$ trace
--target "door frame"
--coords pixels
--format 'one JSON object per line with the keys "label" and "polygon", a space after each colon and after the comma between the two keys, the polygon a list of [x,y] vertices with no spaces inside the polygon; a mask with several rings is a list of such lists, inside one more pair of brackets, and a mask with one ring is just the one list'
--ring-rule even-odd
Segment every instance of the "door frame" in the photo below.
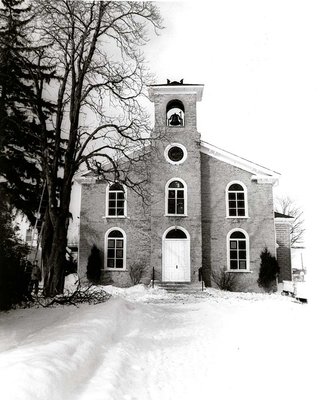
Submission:
{"label": "door frame", "polygon": [[165,230],[163,234],[162,239],[162,282],[171,282],[165,279],[165,244],[168,240],[167,238],[166,240],[166,235],[171,231],[175,229],[179,229],[185,233],[187,238],[185,239],[169,239],[172,240],[177,240],[188,243],[187,247],[189,254],[187,254],[188,265],[185,267],[187,268],[186,272],[188,273],[189,279],[183,282],[191,282],[191,257],[190,252],[191,254],[190,236],[188,232],[185,228],[177,226],[172,226]]}

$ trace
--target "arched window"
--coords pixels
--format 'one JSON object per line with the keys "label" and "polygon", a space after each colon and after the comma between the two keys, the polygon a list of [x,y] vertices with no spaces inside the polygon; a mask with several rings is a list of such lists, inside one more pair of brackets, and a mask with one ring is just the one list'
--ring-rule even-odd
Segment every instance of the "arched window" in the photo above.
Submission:
{"label": "arched window", "polygon": [[179,179],[173,179],[166,184],[166,215],[187,215],[187,200],[186,202],[187,194],[186,185],[184,181]]}
{"label": "arched window", "polygon": [[231,217],[235,218],[246,217],[248,216],[247,209],[247,193],[245,185],[240,182],[231,182],[227,187],[226,194],[227,192],[227,217]]}
{"label": "arched window", "polygon": [[228,257],[228,270],[233,271],[245,271],[249,270],[249,242],[247,233],[241,229],[237,229],[229,232],[227,239]]}
{"label": "arched window", "polygon": [[126,236],[124,231],[119,228],[113,228],[108,230],[105,237],[105,264],[107,269],[117,270],[126,269]]}
{"label": "arched window", "polygon": [[184,123],[185,111],[183,103],[179,100],[172,100],[167,104],[166,111],[166,122],[167,126],[184,126]]}
{"label": "arched window", "polygon": [[124,187],[120,183],[115,183],[107,187],[107,191],[106,214],[107,217],[122,217],[126,216],[126,199]]}
{"label": "arched window", "polygon": [[187,235],[186,234],[182,229],[176,229],[176,228],[171,230],[166,234],[165,239],[187,239]]}

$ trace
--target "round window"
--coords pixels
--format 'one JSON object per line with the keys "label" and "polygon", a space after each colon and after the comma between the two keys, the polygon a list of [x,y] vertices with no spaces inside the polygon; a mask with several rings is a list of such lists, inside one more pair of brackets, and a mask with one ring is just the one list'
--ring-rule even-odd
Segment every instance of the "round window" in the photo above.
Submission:
{"label": "round window", "polygon": [[182,145],[177,143],[173,143],[168,146],[165,150],[165,157],[167,161],[173,164],[180,164],[184,162],[187,157],[187,153],[186,148]]}
{"label": "round window", "polygon": [[182,160],[184,156],[184,152],[183,151],[180,147],[176,146],[172,147],[171,147],[168,152],[168,156],[171,161],[178,162]]}

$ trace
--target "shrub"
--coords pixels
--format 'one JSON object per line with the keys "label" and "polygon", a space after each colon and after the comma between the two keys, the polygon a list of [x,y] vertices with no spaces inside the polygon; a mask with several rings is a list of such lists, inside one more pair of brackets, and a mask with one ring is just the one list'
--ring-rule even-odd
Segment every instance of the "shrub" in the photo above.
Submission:
{"label": "shrub", "polygon": [[132,283],[135,285],[140,283],[141,279],[146,268],[145,263],[142,261],[136,261],[129,265],[129,272]]}
{"label": "shrub", "polygon": [[87,271],[87,277],[89,281],[93,283],[97,283],[100,281],[101,273],[101,260],[100,251],[97,247],[96,245],[92,245],[91,252],[89,258],[88,256]]}
{"label": "shrub", "polygon": [[236,290],[237,286],[237,277],[235,273],[228,272],[226,268],[224,266],[222,269],[214,270],[211,272],[211,276],[212,280],[216,285],[219,289],[232,292]]}
{"label": "shrub", "polygon": [[258,285],[264,289],[269,292],[274,290],[276,283],[276,279],[279,273],[279,266],[277,261],[275,257],[271,255],[266,246],[262,252],[261,251],[260,257],[261,261],[260,268],[259,272]]}
{"label": "shrub", "polygon": [[0,263],[1,267],[0,272],[0,310],[8,310],[12,308],[16,305],[28,299],[29,297],[28,287],[29,283],[29,276],[25,272],[24,266],[18,257],[7,257],[0,254]]}

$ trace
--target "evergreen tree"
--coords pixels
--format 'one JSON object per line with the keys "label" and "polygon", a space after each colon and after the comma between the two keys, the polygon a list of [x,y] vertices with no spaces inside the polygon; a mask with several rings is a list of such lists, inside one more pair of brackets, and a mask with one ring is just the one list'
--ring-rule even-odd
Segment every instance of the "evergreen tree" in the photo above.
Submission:
{"label": "evergreen tree", "polygon": [[6,181],[5,189],[12,205],[23,212],[33,224],[41,192],[40,188],[42,179],[42,174],[40,162],[40,123],[36,116],[36,110],[40,107],[47,110],[47,116],[52,108],[50,103],[38,98],[35,89],[35,83],[41,78],[49,79],[54,75],[51,67],[43,66],[38,62],[44,48],[35,46],[31,41],[32,10],[30,5],[25,5],[25,0],[1,0],[0,5],[0,176],[4,177]]}
{"label": "evergreen tree", "polygon": [[90,282],[97,283],[99,282],[101,274],[101,261],[100,252],[96,245],[93,245],[92,247],[90,256],[88,257],[87,272],[87,277]]}
{"label": "evergreen tree", "polygon": [[[70,200],[74,175],[80,168],[86,166],[102,176],[110,169],[114,172],[116,179],[142,196],[145,178],[136,180],[133,176],[134,165],[143,159],[148,149],[151,122],[141,102],[145,95],[144,88],[151,82],[140,48],[148,41],[147,28],[160,29],[161,19],[157,8],[152,2],[123,2],[58,0],[54,2],[49,0],[35,0],[31,3],[35,17],[33,23],[29,16],[30,8],[23,6],[24,0],[4,0],[0,16],[1,32],[5,34],[0,46],[0,56],[9,65],[3,71],[0,108],[5,121],[16,115],[21,116],[18,111],[29,109],[18,122],[4,125],[6,134],[0,150],[9,156],[4,159],[6,168],[0,167],[8,182],[9,187],[20,200],[28,197],[23,195],[23,183],[30,184],[38,181],[24,162],[28,161],[41,170],[40,178],[46,182],[46,198],[48,203],[44,217],[42,236],[42,251],[44,274],[44,296],[52,296],[63,292]],[[9,179],[10,167],[15,154],[22,163],[21,171]],[[36,49],[28,40],[36,37],[49,46]],[[49,59],[55,66],[57,74],[41,66]],[[16,76],[17,86],[6,85],[6,79]],[[50,94],[55,108],[43,100]],[[127,166],[116,161],[127,156]],[[35,30],[29,35],[25,34],[32,24]],[[13,93],[11,104],[8,92]],[[20,70],[15,69],[16,60]],[[137,151],[141,144],[142,152]]]}
{"label": "evergreen tree", "polygon": [[11,209],[4,192],[2,186],[0,186],[0,310],[8,310],[14,305],[28,298],[28,286],[29,280],[27,268],[27,261],[24,261],[28,251],[27,247],[20,242],[13,227]]}
{"label": "evergreen tree", "polygon": [[267,291],[272,291],[275,287],[276,283],[276,279],[279,273],[279,266],[277,261],[275,257],[271,255],[271,254],[266,247],[261,253],[260,257],[261,259],[260,269],[259,272],[258,285],[263,288]]}

